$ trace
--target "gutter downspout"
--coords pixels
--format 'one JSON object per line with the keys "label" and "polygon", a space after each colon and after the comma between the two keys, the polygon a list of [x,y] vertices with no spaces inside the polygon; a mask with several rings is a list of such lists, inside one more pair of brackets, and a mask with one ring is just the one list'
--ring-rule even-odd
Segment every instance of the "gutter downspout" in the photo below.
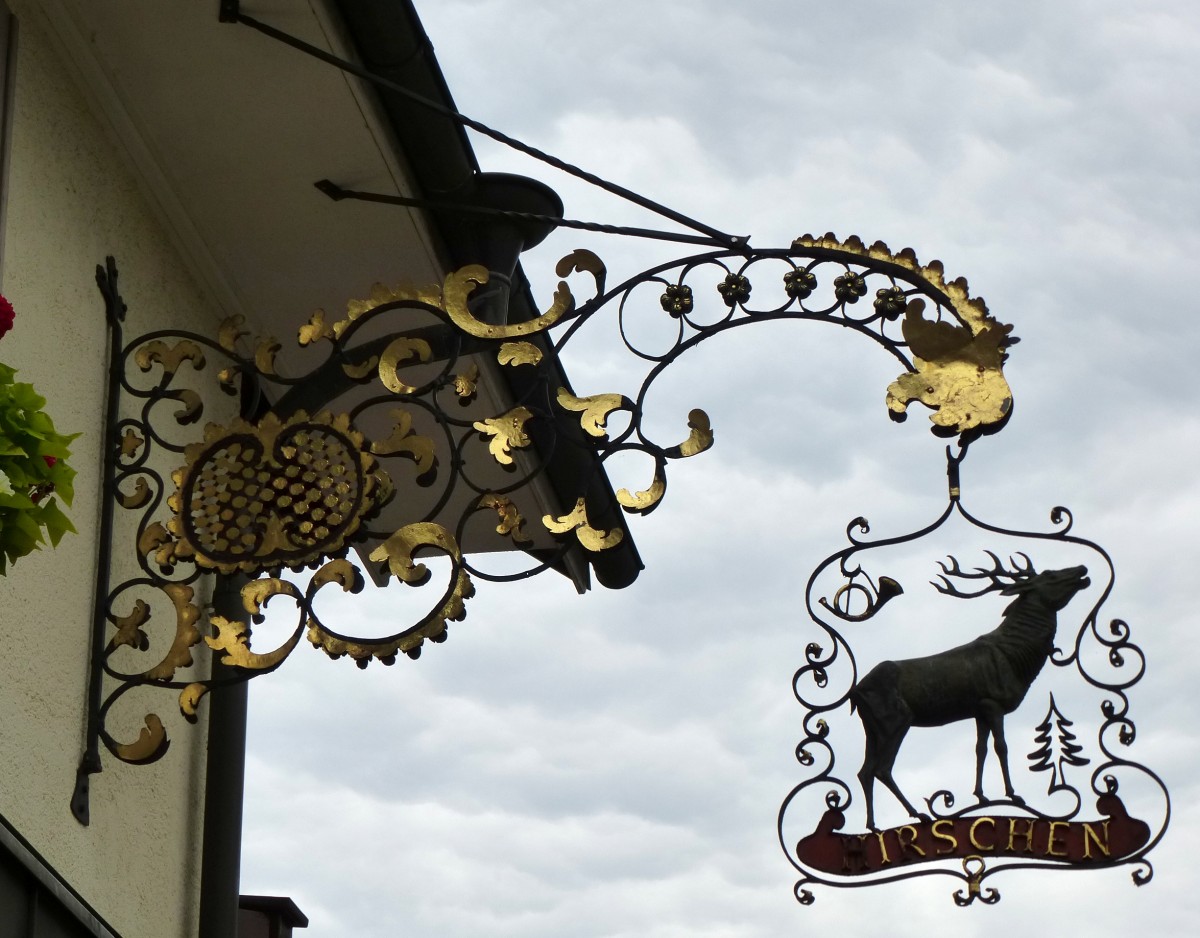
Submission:
{"label": "gutter downspout", "polygon": [[[242,681],[223,686],[209,697],[209,722],[200,889],[199,938],[236,938],[238,930],[240,875],[248,699],[248,682]],[[214,613],[233,620],[249,618],[241,603],[240,591],[247,578],[239,575],[219,575],[216,580],[212,602]],[[233,678],[239,670],[214,658],[212,672],[214,682]]]}
{"label": "gutter downspout", "polygon": [[[240,870],[246,753],[248,699],[248,680],[237,680],[240,670],[213,656],[211,676],[214,682],[227,682],[209,697],[209,718],[201,867],[199,925],[198,938],[237,938],[240,898]],[[216,575],[212,598],[213,614],[249,625],[250,617],[242,602],[241,589],[250,580],[244,573]],[[243,373],[239,405],[240,417],[254,420],[263,404],[259,382]]]}

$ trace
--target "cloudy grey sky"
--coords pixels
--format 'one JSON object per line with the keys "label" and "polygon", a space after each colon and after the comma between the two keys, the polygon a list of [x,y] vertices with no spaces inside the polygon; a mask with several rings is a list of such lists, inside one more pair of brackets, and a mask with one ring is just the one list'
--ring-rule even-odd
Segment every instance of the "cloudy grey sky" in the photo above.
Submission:
{"label": "cloudy grey sky", "polygon": [[[805,775],[793,756],[804,712],[789,687],[807,642],[820,637],[802,609],[808,573],[841,546],[849,519],[865,514],[880,536],[912,531],[934,519],[945,502],[944,451],[918,407],[903,426],[888,421],[882,399],[897,366],[866,340],[817,324],[762,325],[710,343],[677,364],[653,404],[666,440],[696,405],[712,415],[717,446],[672,468],[665,505],[630,525],[647,568],[631,589],[578,596],[562,578],[480,587],[466,620],[419,660],[365,670],[299,651],[276,675],[253,686],[243,891],[290,894],[310,916],[313,937],[563,938],[767,938],[816,929],[986,937],[1052,926],[1102,936],[1188,933],[1200,912],[1188,844],[1200,835],[1194,589],[1200,504],[1194,483],[1200,428],[1194,402],[1200,311],[1186,284],[1200,241],[1200,10],[1191,0],[968,3],[606,2],[442,0],[417,4],[461,111],[762,247],[784,246],[803,232],[855,234],[940,259],[1022,337],[1006,370],[1017,402],[1008,428],[974,445],[963,468],[965,505],[998,526],[1046,531],[1052,505],[1070,506],[1078,533],[1109,548],[1118,576],[1104,615],[1128,621],[1149,662],[1131,697],[1139,735],[1129,754],[1167,779],[1176,811],[1149,885],[1136,889],[1128,871],[998,875],[999,906],[958,910],[950,899],[959,882],[943,876],[861,890],[817,889],[815,906],[799,907],[774,825],[781,800]],[[974,562],[986,547],[1011,548],[960,526],[881,561],[908,589],[857,652],[863,662],[939,651],[991,627],[1002,604],[938,602],[923,584],[949,549]],[[948,786],[965,802],[971,789],[972,730],[914,730],[897,764],[897,779],[914,799]],[[582,245],[606,258],[612,281],[686,251],[666,245],[560,232],[524,260],[541,300],[550,296],[555,259]],[[478,138],[483,168],[539,176],[559,189],[570,217],[661,227],[659,220]],[[1098,704],[1049,668],[1007,726],[1018,787],[1036,795],[1048,781],[1023,769],[1050,690],[1083,728]],[[635,392],[639,377],[597,321],[566,356],[578,393]],[[395,588],[345,606],[344,616],[394,618]],[[856,718],[832,721],[849,742],[842,777],[857,769]],[[885,792],[876,798],[883,823],[902,823],[902,811]],[[1074,630],[1097,589],[1063,613],[1063,630]],[[1042,567],[1093,560],[1029,549]],[[617,485],[645,486],[637,471]]]}

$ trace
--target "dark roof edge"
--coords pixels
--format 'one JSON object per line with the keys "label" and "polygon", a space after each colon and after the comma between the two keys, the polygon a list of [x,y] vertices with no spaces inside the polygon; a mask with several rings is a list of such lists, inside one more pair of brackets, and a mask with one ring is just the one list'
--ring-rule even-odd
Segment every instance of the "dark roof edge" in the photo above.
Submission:
{"label": "dark roof edge", "polygon": [[118,934],[80,894],[75,890],[7,820],[0,816],[0,849],[5,850],[49,893],[95,938],[121,938]]}
{"label": "dark roof edge", "polygon": [[239,898],[239,909],[263,913],[278,919],[283,925],[294,928],[306,928],[309,924],[309,920],[290,897],[255,895],[242,894]]}
{"label": "dark roof edge", "polygon": [[[429,99],[457,110],[434,53],[433,46],[421,23],[411,0],[334,0],[354,41],[362,66]],[[479,168],[464,127],[456,121],[395,94],[383,94],[375,92],[398,138],[406,142],[405,155],[423,194],[430,198],[452,198],[468,189]],[[415,137],[421,141],[421,147],[410,146]]]}
{"label": "dark roof edge", "polygon": [[[364,67],[443,105],[457,109],[412,0],[334,0]],[[411,171],[420,196],[440,200],[468,200],[473,192],[479,167],[464,127],[453,119],[394,94],[374,90]],[[622,527],[626,534],[620,545],[600,553],[582,552],[601,584],[617,590],[634,582],[643,565],[603,468],[595,458],[587,495],[591,523],[598,528]],[[451,268],[477,262],[472,216],[459,213],[426,213],[428,224],[437,233]],[[525,321],[539,314],[527,280],[519,264],[513,274],[509,310],[510,321]],[[558,484],[579,478],[578,458],[555,453],[546,469],[552,485],[559,494],[572,487]],[[551,366],[560,384],[570,387],[561,364],[555,359]]]}

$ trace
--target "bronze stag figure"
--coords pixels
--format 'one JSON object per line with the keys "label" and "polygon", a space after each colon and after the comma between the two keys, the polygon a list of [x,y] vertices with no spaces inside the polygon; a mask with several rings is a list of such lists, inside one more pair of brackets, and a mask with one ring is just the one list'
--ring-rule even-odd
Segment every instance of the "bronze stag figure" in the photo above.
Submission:
{"label": "bronze stag figure", "polygon": [[[900,791],[891,772],[904,736],[912,726],[938,726],[974,718],[977,727],[975,796],[983,803],[983,772],[988,736],[992,735],[1008,798],[1023,804],[1011,785],[1003,727],[1004,716],[1017,708],[1053,650],[1058,614],[1076,593],[1090,585],[1085,566],[1037,572],[1027,556],[1007,570],[996,556],[988,552],[995,564],[991,570],[962,571],[953,557],[934,587],[945,594],[968,599],[991,592],[1016,597],[1005,609],[1000,626],[964,645],[926,657],[879,663],[855,685],[850,696],[852,712],[857,709],[865,730],[865,759],[858,776],[865,798],[867,828],[874,829],[873,784],[878,778],[914,817],[927,820]],[[987,581],[983,589],[964,593],[951,584],[948,577]]]}

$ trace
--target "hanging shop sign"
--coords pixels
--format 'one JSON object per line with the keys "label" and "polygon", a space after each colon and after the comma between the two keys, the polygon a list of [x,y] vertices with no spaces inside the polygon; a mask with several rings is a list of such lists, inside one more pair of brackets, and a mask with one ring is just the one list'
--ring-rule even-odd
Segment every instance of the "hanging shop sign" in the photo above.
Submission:
{"label": "hanging shop sign", "polygon": [[[913,533],[873,539],[866,519],[856,518],[847,532],[851,545],[828,557],[811,576],[806,597],[808,612],[824,638],[807,644],[805,664],[795,673],[794,691],[807,710],[797,757],[811,774],[788,794],[778,817],[781,842],[800,874],[795,893],[803,904],[814,902],[813,885],[860,886],[931,874],[950,875],[966,885],[953,894],[956,904],[995,903],[1001,894],[983,881],[1004,870],[1037,868],[1075,871],[1129,865],[1139,886],[1153,875],[1147,855],[1163,836],[1170,816],[1170,798],[1159,776],[1127,755],[1136,735],[1128,690],[1141,679],[1146,663],[1127,622],[1100,616],[1115,580],[1111,559],[1100,546],[1072,533],[1073,520],[1067,508],[1054,507],[1049,531],[1029,532],[1001,528],[976,518],[962,504],[959,467],[966,452],[948,452],[951,497],[935,521]],[[925,653],[933,627],[903,633],[923,654],[879,661],[877,633],[863,628],[895,597],[913,598],[894,577],[869,574],[877,556],[917,547],[954,522],[964,522],[980,543],[1026,544],[1029,549],[1006,558],[984,547],[977,567],[951,556],[937,563],[925,588],[935,595],[989,605],[997,624],[971,640]],[[915,761],[897,758],[924,733],[923,762],[957,772],[944,787],[914,802],[905,793]],[[975,745],[948,751],[936,741],[956,724],[974,724]],[[1042,555],[1086,557],[1086,563],[1040,570],[1031,558]],[[861,766],[847,781],[837,759],[861,754]],[[838,583],[831,597],[819,594],[823,583]],[[1089,709],[1068,711],[1067,700]]]}
{"label": "hanging shop sign", "polygon": [[[1070,512],[1056,507],[1050,532],[1020,532],[978,520],[963,507],[959,469],[972,442],[1005,426],[1013,404],[1003,368],[1013,336],[967,288],[913,254],[831,236],[801,238],[782,250],[715,250],[655,267],[608,289],[599,257],[579,250],[558,264],[559,288],[548,312],[517,323],[495,314],[484,267],[463,268],[435,286],[378,287],[335,320],[320,311],[300,323],[286,372],[280,342],[247,335],[238,319],[227,321],[214,336],[159,332],[125,341],[115,262],[97,271],[113,337],[102,580],[99,584],[89,745],[80,766],[73,808],[86,823],[88,778],[100,769],[100,747],[127,764],[149,763],[164,755],[169,740],[161,718],[148,713],[137,736],[122,738],[110,725],[118,701],[139,687],[169,688],[188,720],[214,687],[271,672],[305,641],[332,657],[388,664],[444,640],[481,581],[502,582],[548,570],[593,572],[611,585],[626,585],[637,572],[625,518],[652,512],[666,497],[669,465],[712,447],[716,432],[702,409],[679,415],[680,438],[657,442],[647,431],[646,395],[673,361],[706,339],[760,322],[790,319],[839,326],[872,339],[903,366],[882,397],[889,415],[902,421],[913,402],[928,407],[934,434],[957,441],[948,448],[949,500],[937,518],[916,532],[872,540],[864,518],[850,524],[849,543],[813,571],[805,603],[823,637],[809,643],[793,687],[806,712],[798,760],[811,774],[793,789],[780,812],[780,840],[799,873],[797,896],[807,905],[814,885],[858,886],[939,872],[962,880],[958,903],[999,898],[983,880],[1008,867],[1090,868],[1134,863],[1136,882],[1149,879],[1148,851],[1161,839],[1170,812],[1158,776],[1122,755],[1136,735],[1127,693],[1145,668],[1124,621],[1101,622],[1100,608],[1112,589],[1112,563],[1101,547],[1073,534]],[[978,533],[978,563],[951,555],[931,571],[933,596],[995,607],[991,629],[973,640],[882,659],[858,638],[917,595],[917,585],[874,568],[873,553],[920,546],[953,520]],[[912,802],[900,755],[912,729],[975,723],[973,802],[963,809],[950,788]],[[610,310],[629,352],[649,364],[639,389],[578,397],[567,382],[557,356],[584,327]],[[437,584],[422,612],[368,636],[341,628],[317,607],[322,589],[361,590],[362,569],[378,583]],[[1016,788],[1008,754],[1020,703],[1044,708],[1020,738],[1032,740],[1029,769],[1048,780],[1046,806]],[[1085,746],[1066,703],[1077,695],[1047,682],[1053,672],[1100,693],[1096,743]],[[196,591],[209,573],[242,578],[239,608],[208,610]],[[647,471],[639,485],[613,490],[605,466],[617,454],[640,456]],[[640,348],[633,325],[648,315],[671,325],[667,349]],[[238,401],[237,413],[203,425],[206,386],[222,388]],[[524,553],[526,570],[495,574],[475,559],[495,549]],[[296,617],[263,649],[260,635],[268,610],[290,602]],[[1131,779],[1150,783],[1161,811],[1151,819],[1125,799]],[[176,626],[165,648],[151,640],[147,623],[161,608]],[[113,551],[136,559],[137,571],[123,580],[111,575]],[[196,669],[192,652],[207,648],[225,667],[208,675]],[[984,791],[989,747],[1003,782],[1003,794]],[[774,305],[754,305],[761,272],[776,288]],[[1068,548],[1087,558],[1060,567],[1040,558]],[[592,298],[578,302],[569,279],[590,281]],[[863,763],[847,782],[841,767],[850,751]],[[429,568],[431,556],[443,559],[440,580]]]}
{"label": "hanging shop sign", "polygon": [[[128,764],[162,758],[169,738],[160,716],[130,709],[149,689],[167,690],[190,721],[210,691],[274,671],[305,642],[333,658],[388,665],[444,641],[479,586],[557,570],[585,589],[592,576],[613,588],[631,584],[641,566],[626,522],[662,504],[674,465],[714,446],[717,430],[699,407],[673,415],[674,436],[658,440],[647,415],[650,390],[675,361],[707,339],[763,322],[794,321],[835,326],[871,340],[898,365],[898,377],[879,392],[883,410],[897,422],[920,404],[947,445],[948,502],[915,530],[873,537],[864,517],[850,522],[845,545],[816,566],[804,591],[811,633],[792,687],[802,708],[798,782],[779,809],[779,841],[797,873],[796,897],[810,905],[816,886],[861,887],[932,874],[952,877],[958,905],[999,900],[991,877],[1010,870],[1082,871],[1128,865],[1138,885],[1153,875],[1148,855],[1165,834],[1171,803],[1160,777],[1131,758],[1137,731],[1129,694],[1146,669],[1130,625],[1101,613],[1115,582],[1112,560],[1100,546],[1076,534],[1069,510],[1055,507],[1046,530],[1027,531],[980,519],[963,505],[962,465],[970,446],[1005,427],[1014,402],[1003,368],[1016,337],[960,279],[880,242],[804,235],[785,248],[760,249],[555,159],[241,13],[237,0],[222,0],[221,20],[242,23],[691,229],[684,235],[567,221],[554,192],[519,177],[479,174],[474,202],[445,203],[316,184],[327,196],[478,215],[480,244],[507,261],[452,270],[440,284],[378,285],[338,313],[298,314],[294,342],[250,335],[238,317],[204,333],[161,330],[127,339],[115,261],[97,269],[111,339],[100,557],[93,628],[88,736],[71,805],[87,824],[89,779],[102,769],[102,751]],[[700,245],[702,252],[651,267],[610,288],[601,258],[579,249],[558,262],[558,288],[546,312],[522,311],[507,295],[520,252],[561,226]],[[592,324],[606,322],[645,370],[638,386],[577,397],[559,359]],[[420,588],[418,608],[390,622],[339,624],[319,601],[324,592],[361,590],[366,578]],[[490,570],[484,560],[498,550],[526,559],[523,569]],[[634,460],[641,476],[615,489],[608,469]],[[214,576],[234,602],[207,598]],[[658,326],[653,345],[638,340],[645,322]]]}

